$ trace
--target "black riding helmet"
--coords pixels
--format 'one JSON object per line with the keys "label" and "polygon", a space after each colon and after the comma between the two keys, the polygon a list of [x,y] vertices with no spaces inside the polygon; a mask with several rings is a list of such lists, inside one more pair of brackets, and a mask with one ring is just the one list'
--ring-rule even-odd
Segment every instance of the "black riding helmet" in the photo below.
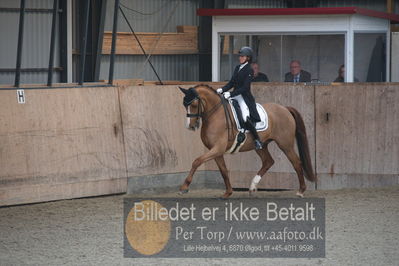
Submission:
{"label": "black riding helmet", "polygon": [[239,52],[239,55],[242,56],[247,56],[252,58],[253,54],[253,50],[249,47],[247,46],[245,46],[241,48]]}
{"label": "black riding helmet", "polygon": [[247,56],[248,58],[248,62],[251,63],[252,61],[253,55],[253,51],[250,47],[246,46],[245,46],[240,49],[239,54],[241,56]]}

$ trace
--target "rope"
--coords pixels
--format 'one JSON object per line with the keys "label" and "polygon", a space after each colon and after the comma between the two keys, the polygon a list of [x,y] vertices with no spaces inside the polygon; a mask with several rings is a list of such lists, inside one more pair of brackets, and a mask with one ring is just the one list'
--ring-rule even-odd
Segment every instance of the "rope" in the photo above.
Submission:
{"label": "rope", "polygon": [[[133,29],[131,25],[126,16],[121,7],[119,7],[119,9],[121,12],[121,13],[126,21],[130,29],[139,45],[145,57],[148,57],[141,43]],[[148,61],[152,69],[157,77],[157,78],[161,84],[162,86],[163,84],[163,83],[160,78],[157,72],[149,59],[148,60]]]}
{"label": "rope", "polygon": [[121,3],[119,4],[122,6],[126,9],[133,12],[143,15],[149,16],[150,15],[154,15],[160,12],[163,8],[169,4],[169,1],[164,1],[167,2],[163,5],[157,10],[153,12],[147,13],[143,12],[130,8],[125,5]]}
{"label": "rope", "polygon": [[139,74],[140,77],[143,74],[145,65],[149,60],[157,46],[162,36],[170,22],[177,9],[178,5],[179,7],[180,2],[177,2],[176,4],[169,15],[169,16],[164,26],[159,34],[157,39],[156,41],[150,50],[149,54],[146,59],[144,63],[143,62],[143,67]]}
{"label": "rope", "polygon": [[[158,45],[161,38],[170,22],[178,7],[181,1],[177,1],[175,5],[168,17],[168,18],[161,31],[160,31],[156,41],[155,42],[152,46],[149,53],[148,54],[146,53],[137,36],[133,30],[126,16],[120,7],[121,12],[128,24],[143,53],[147,59],[143,62],[143,66],[139,72],[138,76],[142,76],[145,69],[145,66],[148,62],[158,79],[161,84],[163,85],[163,83],[160,78],[158,74],[152,64],[150,60],[151,57],[154,51]],[[166,4],[164,5],[158,10],[154,12],[146,14],[130,8],[122,4],[121,4],[125,9],[144,15],[152,15],[157,13],[161,10],[166,6]]]}

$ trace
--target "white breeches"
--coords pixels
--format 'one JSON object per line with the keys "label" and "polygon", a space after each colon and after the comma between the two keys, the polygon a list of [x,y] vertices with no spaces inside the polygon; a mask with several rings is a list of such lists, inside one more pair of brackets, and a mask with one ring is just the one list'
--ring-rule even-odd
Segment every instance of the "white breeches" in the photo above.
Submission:
{"label": "white breeches", "polygon": [[245,102],[245,101],[241,95],[237,95],[237,96],[230,98],[237,100],[238,103],[240,107],[242,114],[243,121],[246,122],[248,117],[250,116],[250,112],[248,107]]}

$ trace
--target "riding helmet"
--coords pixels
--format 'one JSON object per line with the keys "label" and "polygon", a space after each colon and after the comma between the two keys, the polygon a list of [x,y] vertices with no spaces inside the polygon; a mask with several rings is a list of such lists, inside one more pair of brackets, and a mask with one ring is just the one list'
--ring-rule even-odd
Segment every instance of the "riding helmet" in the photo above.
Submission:
{"label": "riding helmet", "polygon": [[246,46],[245,46],[241,48],[239,52],[240,57],[241,56],[245,56],[252,57],[253,53],[252,49],[250,47]]}

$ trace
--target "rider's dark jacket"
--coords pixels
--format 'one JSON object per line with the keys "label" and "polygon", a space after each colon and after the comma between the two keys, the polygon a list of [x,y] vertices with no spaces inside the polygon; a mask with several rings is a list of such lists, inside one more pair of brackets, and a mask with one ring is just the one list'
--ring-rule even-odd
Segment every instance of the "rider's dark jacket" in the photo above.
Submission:
{"label": "rider's dark jacket", "polygon": [[232,76],[230,81],[222,88],[224,93],[225,92],[234,87],[234,89],[231,93],[231,98],[238,95],[242,95],[245,102],[249,108],[250,113],[250,117],[253,122],[259,122],[260,118],[258,113],[256,107],[255,99],[251,93],[250,88],[251,82],[253,78],[253,70],[248,62],[240,71],[239,69],[240,65],[237,65]]}

